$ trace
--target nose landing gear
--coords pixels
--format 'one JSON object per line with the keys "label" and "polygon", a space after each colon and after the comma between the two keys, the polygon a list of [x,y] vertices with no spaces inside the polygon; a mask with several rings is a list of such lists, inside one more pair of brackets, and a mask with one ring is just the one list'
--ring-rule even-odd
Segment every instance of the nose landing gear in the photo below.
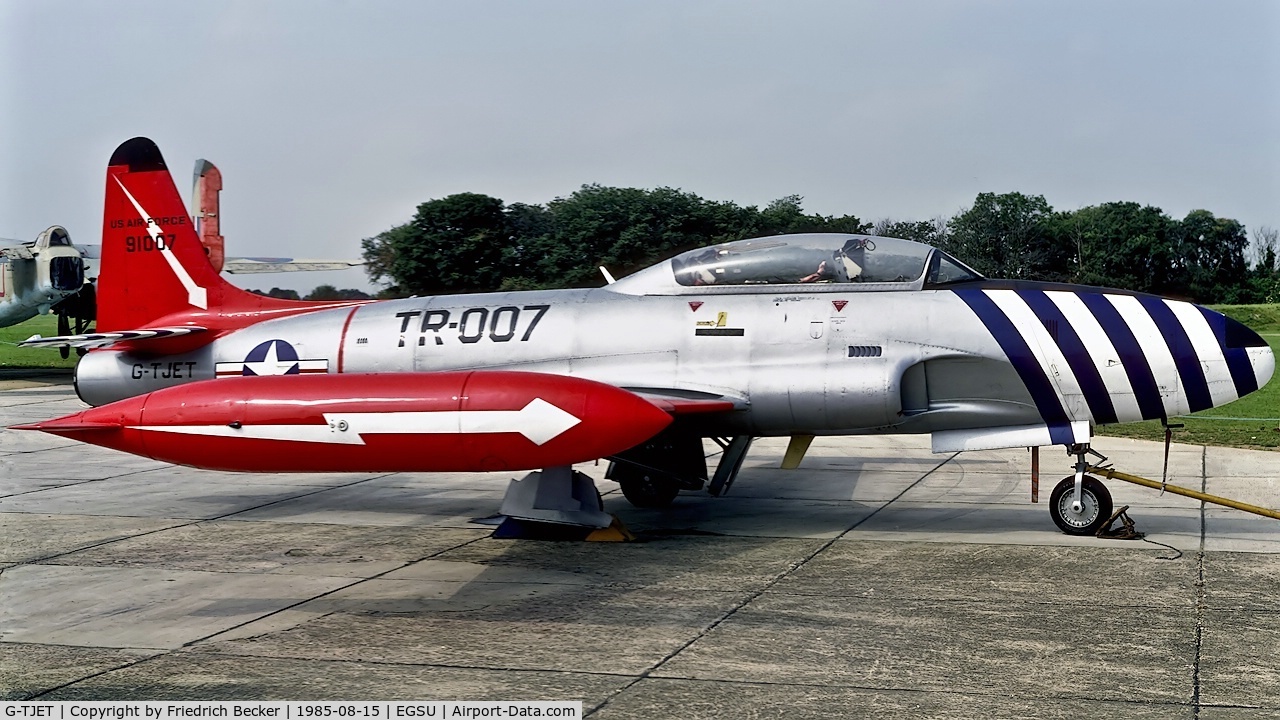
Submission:
{"label": "nose landing gear", "polygon": [[1085,457],[1091,454],[1105,461],[1105,457],[1093,450],[1086,444],[1072,445],[1069,451],[1077,457],[1075,474],[1065,478],[1056,485],[1050,496],[1049,511],[1054,522],[1065,534],[1086,536],[1093,535],[1110,521],[1113,509],[1112,497],[1104,484],[1094,477],[1084,474],[1090,466]]}
{"label": "nose landing gear", "polygon": [[1113,509],[1113,502],[1110,494],[1105,485],[1093,477],[1085,475],[1081,480],[1080,489],[1076,491],[1076,478],[1070,475],[1056,485],[1051,494],[1049,508],[1053,521],[1064,533],[1072,535],[1093,536],[1110,519]]}

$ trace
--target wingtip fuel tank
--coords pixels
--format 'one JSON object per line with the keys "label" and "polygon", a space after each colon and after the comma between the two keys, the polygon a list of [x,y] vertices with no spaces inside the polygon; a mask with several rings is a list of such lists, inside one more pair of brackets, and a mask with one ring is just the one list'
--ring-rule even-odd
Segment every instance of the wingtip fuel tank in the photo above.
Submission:
{"label": "wingtip fuel tank", "polygon": [[226,471],[280,472],[341,471],[364,472],[525,470],[571,464],[613,455],[649,439],[672,421],[670,415],[634,393],[592,380],[527,372],[473,371],[423,374],[360,374],[226,378],[163,389],[48,421],[18,426],[13,429],[38,430],[177,464]]}

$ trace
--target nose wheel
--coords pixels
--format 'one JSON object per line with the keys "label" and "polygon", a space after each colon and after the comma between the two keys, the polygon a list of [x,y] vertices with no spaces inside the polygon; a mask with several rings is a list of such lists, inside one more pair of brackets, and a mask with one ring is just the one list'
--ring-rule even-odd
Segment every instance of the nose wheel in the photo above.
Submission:
{"label": "nose wheel", "polygon": [[1079,498],[1076,493],[1076,476],[1068,476],[1056,485],[1050,496],[1049,509],[1054,523],[1066,534],[1083,536],[1094,535],[1107,523],[1113,511],[1113,504],[1111,496],[1105,485],[1092,476],[1084,476],[1080,482]]}

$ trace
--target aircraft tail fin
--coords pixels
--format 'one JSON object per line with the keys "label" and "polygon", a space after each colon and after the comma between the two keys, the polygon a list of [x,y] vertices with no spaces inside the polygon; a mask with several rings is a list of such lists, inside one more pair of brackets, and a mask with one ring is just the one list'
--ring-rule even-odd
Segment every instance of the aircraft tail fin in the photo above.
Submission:
{"label": "aircraft tail fin", "polygon": [[213,329],[226,323],[215,320],[230,313],[247,314],[265,312],[289,314],[336,306],[332,303],[290,301],[260,296],[241,289],[224,280],[214,266],[156,144],[145,137],[136,137],[121,144],[112,155],[106,175],[104,222],[97,296],[97,332],[106,333],[143,329],[164,319],[162,325],[206,325]]}
{"label": "aircraft tail fin", "polygon": [[196,230],[212,266],[216,272],[222,272],[224,268],[224,238],[220,233],[220,192],[223,186],[221,174],[217,167],[207,160],[197,159],[193,175],[192,207]]}

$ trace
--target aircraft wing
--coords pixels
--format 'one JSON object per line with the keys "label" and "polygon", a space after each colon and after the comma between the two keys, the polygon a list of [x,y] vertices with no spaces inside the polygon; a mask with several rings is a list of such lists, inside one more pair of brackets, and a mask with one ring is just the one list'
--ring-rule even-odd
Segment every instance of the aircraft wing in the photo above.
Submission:
{"label": "aircraft wing", "polygon": [[117,342],[148,340],[173,337],[206,331],[208,328],[193,326],[157,328],[76,335],[45,337],[35,335],[17,344],[21,347],[61,347],[94,348],[113,344]]}
{"label": "aircraft wing", "polygon": [[255,258],[226,258],[223,264],[223,271],[232,274],[267,273],[303,271],[320,271],[343,270],[364,265],[359,261],[257,257]]}

